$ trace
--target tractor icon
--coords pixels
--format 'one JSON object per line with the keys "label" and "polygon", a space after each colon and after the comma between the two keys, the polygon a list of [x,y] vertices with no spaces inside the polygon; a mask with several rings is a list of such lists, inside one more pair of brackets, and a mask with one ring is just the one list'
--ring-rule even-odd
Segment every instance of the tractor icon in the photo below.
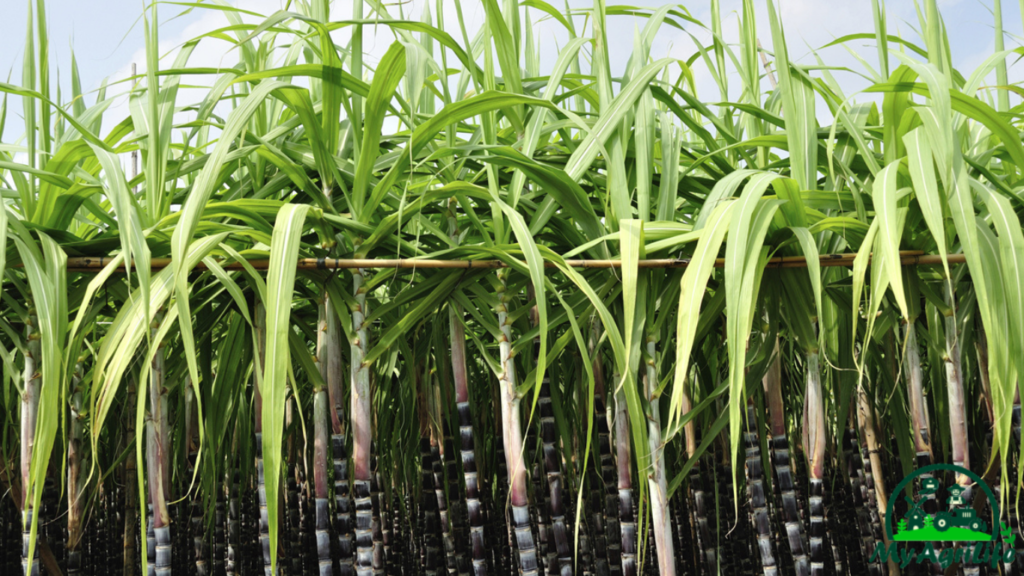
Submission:
{"label": "tractor icon", "polygon": [[[987,526],[985,522],[977,517],[975,510],[969,506],[961,508],[956,508],[946,512],[941,512],[935,516],[934,525],[939,532],[946,532],[949,528],[958,527],[977,532],[987,532]],[[960,506],[964,504],[963,494],[966,490],[964,486],[955,485],[948,488],[949,496],[947,502],[952,506]]]}

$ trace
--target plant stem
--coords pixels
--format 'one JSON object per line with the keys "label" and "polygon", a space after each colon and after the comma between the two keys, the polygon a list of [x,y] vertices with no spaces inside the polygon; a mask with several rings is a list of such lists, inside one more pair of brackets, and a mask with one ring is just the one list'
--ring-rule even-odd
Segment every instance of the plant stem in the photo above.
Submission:
{"label": "plant stem", "polygon": [[512,351],[511,320],[507,309],[511,301],[507,288],[508,271],[502,270],[497,274],[500,282],[498,307],[499,347],[501,370],[499,386],[502,425],[506,464],[509,476],[509,497],[512,509],[513,526],[517,547],[519,551],[521,576],[533,576],[538,570],[537,553],[530,525],[529,504],[526,480],[520,412],[520,398],[516,388],[515,366]]}
{"label": "plant stem", "polygon": [[21,470],[23,538],[22,555],[22,570],[25,575],[37,576],[40,572],[38,553],[33,555],[31,566],[28,565],[28,559],[34,510],[29,489],[31,485],[30,469],[33,452],[40,394],[41,376],[36,365],[41,356],[41,344],[35,328],[39,322],[34,314],[29,315],[25,328],[27,345],[25,354],[22,380],[24,384],[21,406],[21,451],[20,456]]}
{"label": "plant stem", "polygon": [[669,505],[664,447],[662,442],[660,404],[656,391],[659,383],[655,361],[656,343],[653,337],[648,337],[646,344],[648,358],[644,378],[645,393],[649,404],[648,427],[648,442],[652,459],[652,470],[648,477],[654,531],[659,568],[661,576],[675,576],[675,554]]}

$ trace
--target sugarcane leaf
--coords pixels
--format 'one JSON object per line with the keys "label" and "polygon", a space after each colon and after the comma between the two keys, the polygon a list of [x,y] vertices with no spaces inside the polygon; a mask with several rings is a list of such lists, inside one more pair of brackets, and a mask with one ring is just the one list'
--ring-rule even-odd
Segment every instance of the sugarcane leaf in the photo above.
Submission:
{"label": "sugarcane leaf", "polygon": [[731,201],[721,203],[716,207],[705,228],[680,284],[679,311],[677,316],[675,372],[668,429],[673,430],[673,423],[682,417],[682,396],[690,364],[690,358],[700,313],[700,305],[717,256],[737,204]]}
{"label": "sugarcane leaf", "polygon": [[290,319],[299,246],[305,219],[310,207],[302,204],[287,204],[281,207],[274,230],[267,283],[266,320],[266,351],[264,373],[261,384],[261,393],[263,397],[263,450],[272,568],[276,567],[278,528],[278,491],[280,486],[284,415],[285,402],[288,388],[287,380],[290,369],[289,347]]}
{"label": "sugarcane leaf", "polygon": [[900,236],[896,210],[898,161],[888,165],[880,172],[875,180],[873,192],[873,197],[876,210],[876,219],[880,222],[877,240],[881,246],[880,258],[888,276],[888,281],[892,288],[893,293],[904,319],[909,317],[905,294],[903,288],[901,265],[899,250]]}
{"label": "sugarcane leaf", "polygon": [[405,47],[397,40],[389,48],[378,65],[367,98],[366,113],[364,119],[362,145],[357,165],[353,187],[353,211],[358,216],[362,211],[370,174],[377,158],[381,134],[381,128],[385,120],[386,108],[406,70]]}

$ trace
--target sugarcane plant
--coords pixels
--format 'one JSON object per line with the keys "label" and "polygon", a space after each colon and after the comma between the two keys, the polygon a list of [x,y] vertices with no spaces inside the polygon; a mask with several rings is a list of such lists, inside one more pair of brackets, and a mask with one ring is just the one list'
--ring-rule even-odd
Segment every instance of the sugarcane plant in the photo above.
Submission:
{"label": "sugarcane plant", "polygon": [[[304,0],[267,15],[224,4],[147,4],[141,16],[146,46],[140,72],[85,92],[74,57],[65,90],[50,52],[45,0],[30,0],[20,81],[0,83],[0,572],[14,574],[506,575],[784,575],[946,573],[1012,575],[1022,573],[1020,377],[1024,372],[1024,143],[1019,90],[1006,63],[1024,48],[1009,48],[1001,0],[993,0],[994,51],[976,70],[957,70],[937,0],[923,0],[914,36],[889,35],[884,1],[871,0],[874,28],[813,48],[814,66],[796,62],[775,0],[741,0],[738,42],[727,42],[722,7],[712,0],[707,24],[688,5],[636,6],[481,0],[479,12],[456,3]],[[936,550],[931,567],[888,553],[901,520],[973,513],[999,537],[992,543],[905,543],[914,556]],[[161,53],[159,18],[172,10],[218,10],[229,24]],[[852,93],[830,54],[856,49],[867,94]],[[685,60],[658,53],[665,40],[683,33],[697,46]],[[198,67],[193,55],[229,46],[218,68]],[[25,132],[12,136],[6,119],[17,114]],[[115,99],[127,98],[128,116],[114,117]]]}

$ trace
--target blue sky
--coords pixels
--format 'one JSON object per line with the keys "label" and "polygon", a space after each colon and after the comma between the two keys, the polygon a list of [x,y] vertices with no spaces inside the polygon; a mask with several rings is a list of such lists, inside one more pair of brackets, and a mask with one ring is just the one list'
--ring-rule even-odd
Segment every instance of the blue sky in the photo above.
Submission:
{"label": "blue sky", "polygon": [[[70,54],[73,46],[85,91],[97,88],[104,77],[114,81],[126,77],[133,61],[143,64],[142,0],[47,0],[46,7],[49,26],[52,75],[59,73],[65,96],[70,93]],[[870,0],[781,0],[779,4],[791,55],[807,65],[815,62],[810,49],[820,47],[839,35],[873,31]],[[938,0],[947,25],[955,64],[966,76],[993,51],[991,0]],[[0,0],[4,31],[0,36],[0,76],[10,70],[13,83],[20,84],[28,0]],[[161,47],[168,52],[187,39],[225,24],[224,16],[214,11],[195,10],[183,15],[181,6],[163,5],[161,9]],[[621,70],[631,49],[634,28],[643,26],[643,21],[619,16],[610,25],[613,73]],[[889,32],[917,42],[917,18],[913,0],[888,0]],[[653,47],[653,57],[672,56],[683,58],[693,53],[693,42],[682,32],[665,29]],[[207,40],[193,56],[190,66],[214,66],[235,63],[234,54],[225,55],[226,44]],[[1018,1],[1003,0],[1007,48],[1020,47],[1023,33]],[[551,21],[538,23],[536,34],[542,43],[542,54],[554,54],[556,44],[564,43],[564,37]],[[741,0],[722,0],[726,41],[737,38],[737,11]],[[230,4],[267,15],[284,6],[284,0],[234,0]],[[18,98],[8,102],[8,122],[3,141],[10,142],[22,132]],[[855,57],[842,48],[831,48],[821,55],[830,64],[860,68]],[[698,92],[702,99],[713,101],[719,99],[709,75],[697,69]],[[483,17],[481,9],[475,0],[462,0],[470,31]],[[710,24],[709,0],[684,3],[697,19]],[[872,41],[853,43],[850,47],[874,66],[878,59]],[[762,43],[768,48],[772,42],[763,2],[759,2],[758,24]],[[392,39],[381,31],[376,42],[368,41],[371,63],[375,54],[383,52]],[[350,15],[351,1],[334,0],[332,18],[345,19]],[[865,84],[852,75],[839,72],[834,74],[843,86],[855,91]],[[123,97],[109,112],[105,127],[128,113]],[[412,0],[403,5],[408,14],[418,18],[424,0]],[[628,0],[626,4],[655,6],[667,3],[659,0]],[[569,0],[573,7],[590,6],[590,0]],[[695,27],[692,33],[703,41],[709,36]],[[1011,70],[1011,81],[1024,76],[1019,70]],[[127,85],[111,89],[110,94],[123,92]],[[453,6],[452,0],[445,0],[446,12]],[[399,10],[390,3],[393,14]]]}

